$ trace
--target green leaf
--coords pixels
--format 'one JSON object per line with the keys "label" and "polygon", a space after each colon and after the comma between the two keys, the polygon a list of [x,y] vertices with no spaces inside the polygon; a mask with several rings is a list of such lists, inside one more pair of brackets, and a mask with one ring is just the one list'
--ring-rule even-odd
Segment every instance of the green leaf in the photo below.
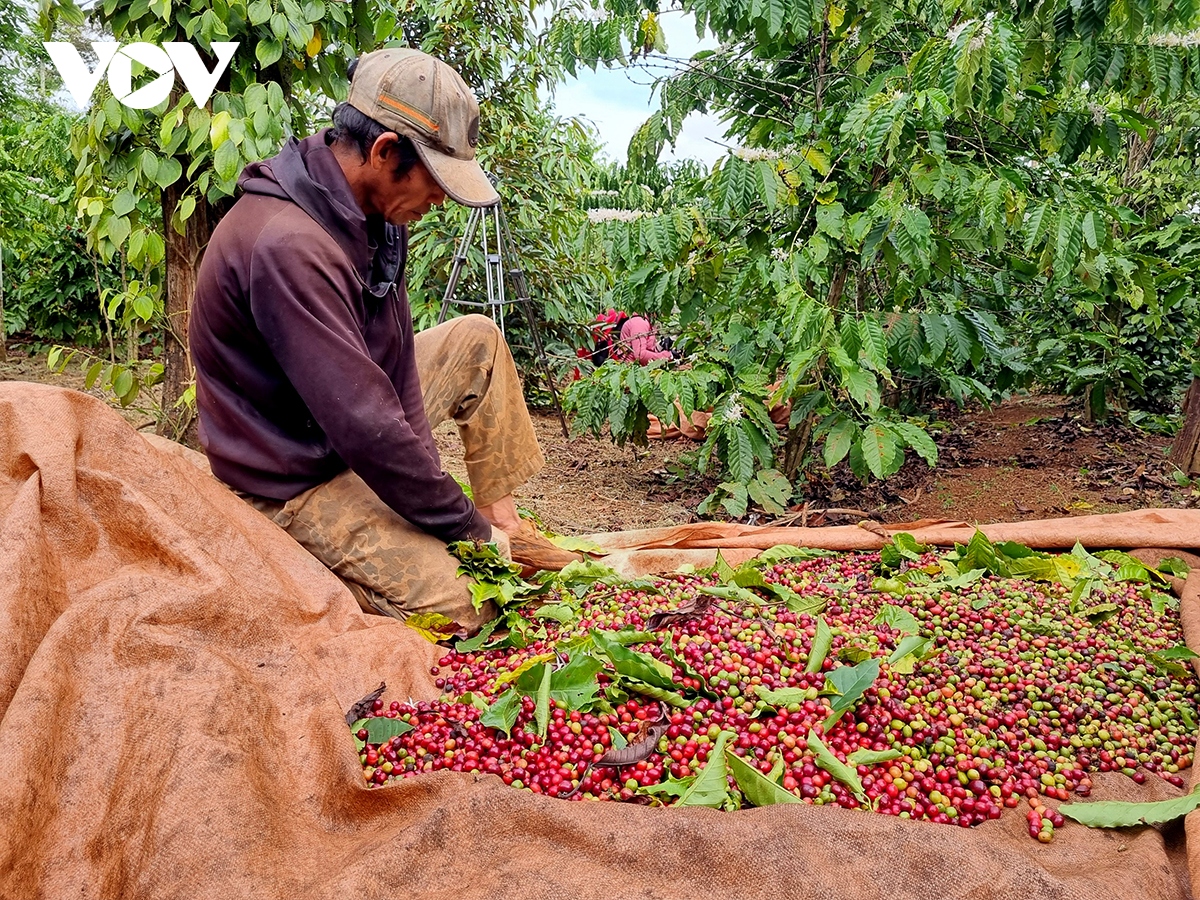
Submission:
{"label": "green leaf", "polygon": [[362,719],[352,725],[352,731],[356,732],[362,728],[368,731],[367,743],[382,744],[394,737],[401,736],[414,730],[412,725],[400,719],[381,716]]}
{"label": "green leaf", "polygon": [[620,750],[628,746],[628,741],[618,729],[611,725],[606,727],[610,735],[611,745],[612,749]]}
{"label": "green leaf", "polygon": [[1164,824],[1180,818],[1200,807],[1200,786],[1196,786],[1190,794],[1174,799],[1150,802],[1101,801],[1084,803],[1073,803],[1059,806],[1059,810],[1063,815],[1089,827],[1116,828],[1145,824],[1149,825]]}
{"label": "green leaf", "polygon": [[790,596],[786,597],[785,601],[789,610],[797,615],[805,614],[816,615],[823,611],[828,604],[827,599],[815,594],[800,595],[789,591]]}
{"label": "green leaf", "polygon": [[872,589],[878,592],[901,597],[905,596],[908,592],[908,588],[905,582],[898,578],[885,578],[881,577],[875,579],[872,584]]}
{"label": "green leaf", "polygon": [[522,694],[515,689],[509,689],[496,700],[480,718],[480,724],[504,732],[506,736],[511,736],[511,731],[518,717],[521,707]]}
{"label": "green leaf", "polygon": [[1040,557],[1026,557],[1028,558],[1013,560],[1008,566],[1011,577],[1029,579],[1050,582],[1059,582],[1059,569],[1053,559]]}
{"label": "green leaf", "polygon": [[236,144],[231,141],[226,141],[217,148],[213,157],[214,170],[219,178],[226,181],[233,179],[239,172],[242,162],[240,153]]}
{"label": "green leaf", "polygon": [[890,422],[890,427],[893,432],[904,440],[906,444],[914,450],[921,459],[931,466],[937,465],[938,453],[937,445],[924,429],[910,422]]}
{"label": "green leaf", "polygon": [[273,12],[270,0],[255,0],[249,4],[247,12],[250,24],[255,26],[260,25],[269,20]]}
{"label": "green leaf", "polygon": [[716,808],[724,807],[729,799],[728,774],[725,750],[728,741],[737,736],[734,732],[722,731],[713,746],[707,764],[697,774],[691,785],[675,805],[683,807],[690,806],[702,806]]}
{"label": "green leaf", "polygon": [[863,457],[872,474],[881,479],[892,473],[892,467],[896,454],[895,442],[891,432],[880,423],[876,422],[868,426],[863,431],[861,441]]}
{"label": "green leaf", "polygon": [[845,389],[855,401],[861,406],[872,412],[880,408],[881,396],[877,378],[874,374],[855,365],[843,371],[843,376]]}
{"label": "green leaf", "polygon": [[883,624],[909,635],[916,635],[919,630],[919,623],[909,610],[889,603],[885,603],[874,618],[872,624]]}
{"label": "green leaf", "polygon": [[881,559],[881,565],[888,570],[899,570],[906,561],[913,562],[919,560],[921,554],[929,549],[920,544],[909,533],[897,533],[880,549]]}
{"label": "green leaf", "polygon": [[1121,610],[1119,604],[1107,603],[1093,606],[1081,611],[1084,617],[1094,625],[1099,624],[1111,618]]}
{"label": "green leaf", "polygon": [[570,563],[559,572],[555,579],[560,584],[565,586],[591,584],[598,582],[613,585],[621,583],[624,579],[616,571],[600,562],[591,559],[577,560]]}
{"label": "green leaf", "polygon": [[726,750],[726,760],[731,773],[746,802],[755,807],[764,807],[779,804],[803,802],[799,797],[768,778],[754,766],[734,753]]}
{"label": "green leaf", "polygon": [[847,764],[854,766],[868,766],[888,762],[903,756],[904,751],[894,748],[880,751],[872,750],[868,748],[861,748],[847,755]]}
{"label": "green leaf", "polygon": [[429,642],[436,643],[449,637],[459,628],[458,624],[441,613],[419,613],[410,616],[404,620],[404,624],[421,634]]}
{"label": "green leaf", "polygon": [[590,633],[598,649],[608,656],[617,672],[622,675],[668,691],[673,691],[678,688],[673,679],[674,672],[670,666],[647,654],[622,646],[603,631],[596,630]]}
{"label": "green leaf", "polygon": [[542,676],[535,700],[535,720],[537,727],[537,733],[539,737],[545,737],[547,731],[550,715],[550,692],[553,670],[551,664],[547,662],[543,666]]}
{"label": "green leaf", "polygon": [[656,700],[676,708],[684,709],[690,706],[693,702],[676,691],[667,689],[654,685],[647,684],[631,678],[625,678],[621,683],[630,693],[639,693],[651,699]]}
{"label": "green leaf", "polygon": [[228,111],[224,110],[213,115],[210,121],[210,140],[213,148],[217,149],[230,138],[229,129],[231,121],[231,116]]}
{"label": "green leaf", "polygon": [[1163,659],[1170,660],[1188,660],[1200,658],[1198,654],[1186,646],[1180,645],[1158,652],[1156,655]]}
{"label": "green leaf", "polygon": [[192,214],[196,205],[196,197],[188,195],[181,200],[177,208],[179,217],[182,222],[186,222]]}
{"label": "green leaf", "polygon": [[129,236],[131,229],[131,224],[128,218],[121,216],[116,216],[108,220],[108,226],[107,233],[110,240],[119,247],[124,243],[125,239]]}
{"label": "green leaf", "polygon": [[866,690],[874,684],[880,673],[880,661],[876,659],[869,659],[851,667],[844,666],[833,670],[826,675],[826,685],[831,687],[839,693],[831,703],[831,714],[825,721],[825,730],[828,731],[846,711],[850,710],[861,698]]}
{"label": "green leaf", "polygon": [[533,612],[531,617],[538,619],[550,619],[564,625],[569,625],[578,619],[579,615],[575,609],[566,603],[545,604]]}
{"label": "green leaf", "polygon": [[914,635],[909,635],[899,642],[896,648],[888,658],[888,662],[893,672],[900,674],[910,674],[914,671],[916,662],[925,656],[931,643],[929,639]]}
{"label": "green leaf", "polygon": [[602,555],[607,552],[598,544],[583,537],[564,535],[548,535],[548,539],[557,546],[566,550]]}
{"label": "green leaf", "polygon": [[122,398],[129,394],[133,387],[134,382],[132,371],[123,368],[113,380],[112,386],[113,392],[118,398]]}
{"label": "green leaf", "polygon": [[475,636],[469,639],[461,640],[457,641],[455,645],[456,652],[461,653],[471,653],[480,649],[487,641],[495,630],[502,623],[502,618],[497,618],[485,624]]}
{"label": "green leaf", "polygon": [[803,548],[786,544],[780,544],[763,551],[754,561],[767,565],[772,565],[778,562],[788,560],[808,560],[827,557],[833,555],[833,551],[821,549]]}
{"label": "green leaf", "polygon": [[[587,709],[595,702],[599,689],[597,674],[603,669],[603,662],[585,652],[575,651],[567,665],[553,671],[549,687],[549,697],[568,712]],[[514,686],[524,694],[536,697],[541,688],[545,673],[535,669],[525,671],[516,681]]]}
{"label": "green leaf", "polygon": [[701,573],[703,574],[715,574],[721,582],[726,583],[732,582],[736,575],[736,570],[727,563],[718,549],[713,564]]}
{"label": "green leaf", "polygon": [[131,190],[123,190],[116,195],[113,202],[112,209],[114,214],[118,216],[126,216],[136,208],[137,201]]}
{"label": "green leaf", "polygon": [[[158,161],[158,168],[155,173],[155,184],[164,188],[172,186],[184,172],[184,168],[174,156],[167,156]],[[197,200],[192,200],[193,205]]]}
{"label": "green leaf", "polygon": [[827,432],[824,450],[824,461],[827,468],[832,468],[846,456],[858,431],[857,425],[851,420],[847,418],[842,418]]}
{"label": "green leaf", "polygon": [[961,573],[945,582],[949,586],[961,590],[981,580],[986,573],[985,569],[972,569]]}
{"label": "green leaf", "polygon": [[1103,238],[1103,223],[1101,219],[1095,211],[1090,211],[1085,214],[1083,222],[1083,238],[1088,247],[1093,250],[1097,250],[1101,245]]}
{"label": "green leaf", "polygon": [[808,697],[807,689],[797,688],[785,688],[773,690],[761,685],[756,685],[754,689],[755,693],[768,704],[778,707],[786,707],[794,704],[803,703]]}
{"label": "green leaf", "polygon": [[149,322],[153,315],[154,309],[153,301],[149,296],[139,293],[133,297],[132,304],[132,308],[135,315],[144,322]]}
{"label": "green leaf", "polygon": [[770,513],[780,515],[785,512],[792,492],[792,485],[784,475],[775,469],[764,469],[755,474],[755,478],[746,486],[750,496],[761,508]]}
{"label": "green leaf", "polygon": [[1181,558],[1170,557],[1161,560],[1158,567],[1161,572],[1179,577],[1183,577],[1187,575],[1190,570],[1188,566]]}
{"label": "green leaf", "polygon": [[811,674],[816,673],[820,671],[832,645],[833,635],[831,630],[823,617],[818,617],[816,628],[808,661],[804,672]]}
{"label": "green leaf", "polygon": [[821,740],[816,731],[810,729],[807,736],[807,747],[815,752],[815,762],[821,768],[848,787],[857,799],[864,804],[867,800],[862,783],[855,769],[839,760]]}
{"label": "green leaf", "polygon": [[555,658],[555,653],[547,652],[536,655],[525,660],[513,670],[497,675],[493,682],[493,690],[497,689],[510,682],[514,682],[531,669]]}
{"label": "green leaf", "polygon": [[255,51],[256,57],[260,67],[265,69],[278,61],[282,55],[283,46],[281,40],[271,39],[269,40],[261,40],[257,43]]}

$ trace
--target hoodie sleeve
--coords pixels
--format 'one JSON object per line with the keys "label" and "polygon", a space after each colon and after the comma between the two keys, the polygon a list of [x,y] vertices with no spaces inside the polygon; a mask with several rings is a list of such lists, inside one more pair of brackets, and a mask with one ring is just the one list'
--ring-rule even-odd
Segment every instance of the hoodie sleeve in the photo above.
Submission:
{"label": "hoodie sleeve", "polygon": [[[254,320],[276,360],[341,459],[399,515],[442,540],[491,539],[491,527],[452,478],[441,470],[439,461],[422,435],[415,432],[392,380],[371,358],[354,311],[362,291],[346,260],[300,233],[278,230],[257,244],[251,264],[249,296]],[[423,408],[413,418],[423,420]]]}

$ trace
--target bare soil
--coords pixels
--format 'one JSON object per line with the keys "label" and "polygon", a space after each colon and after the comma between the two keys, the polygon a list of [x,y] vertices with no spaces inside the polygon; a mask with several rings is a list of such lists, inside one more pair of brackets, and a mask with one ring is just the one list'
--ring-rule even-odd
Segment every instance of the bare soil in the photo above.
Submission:
{"label": "bare soil", "polygon": [[[751,523],[841,524],[867,518],[893,523],[929,518],[958,519],[972,524],[1111,512],[1147,507],[1184,507],[1200,503],[1200,485],[1179,487],[1166,458],[1171,439],[1119,425],[1096,425],[1085,421],[1078,406],[1057,396],[1020,396],[991,409],[944,410],[935,434],[941,456],[935,469],[914,458],[886,484],[863,487],[844,466],[811,474],[803,489],[804,500],[779,518],[750,513]],[[548,464],[518,495],[519,504],[534,511],[548,529],[573,534],[673,525],[697,520],[694,510],[713,485],[688,473],[678,458],[699,446],[687,440],[652,442],[649,448],[620,447],[590,436],[564,437],[555,412],[535,409],[534,424]],[[0,380],[26,380],[83,390],[83,375],[75,365],[59,376],[47,371],[44,355],[34,356],[10,345],[9,360],[0,364]],[[444,424],[435,435],[445,466],[462,478],[461,443],[452,422]],[[152,420],[144,410],[121,410],[134,427],[152,428]]]}

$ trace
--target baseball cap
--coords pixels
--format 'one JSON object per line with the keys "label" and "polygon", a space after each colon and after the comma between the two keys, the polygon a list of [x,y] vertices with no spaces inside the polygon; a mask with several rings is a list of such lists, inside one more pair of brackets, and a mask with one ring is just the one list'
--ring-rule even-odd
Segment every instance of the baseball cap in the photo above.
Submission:
{"label": "baseball cap", "polygon": [[433,177],[450,198],[469,207],[487,207],[499,202],[499,195],[474,156],[479,137],[480,117],[478,103],[461,76],[446,64],[418,50],[402,48],[373,51],[361,57],[354,72],[347,101],[352,107],[389,129],[412,140],[421,159]]}

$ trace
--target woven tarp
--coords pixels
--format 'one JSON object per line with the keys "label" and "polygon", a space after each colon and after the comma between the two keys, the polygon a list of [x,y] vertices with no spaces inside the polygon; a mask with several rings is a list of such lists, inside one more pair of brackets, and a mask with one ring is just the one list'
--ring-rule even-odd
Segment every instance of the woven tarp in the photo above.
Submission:
{"label": "woven tarp", "polygon": [[[1063,828],[1048,846],[1030,840],[1019,810],[970,830],[803,804],[734,813],[553,800],[503,786],[498,779],[445,772],[367,790],[344,717],[347,706],[386,680],[386,700],[436,696],[429,668],[439,651],[402,624],[361,614],[349,593],[286,535],[180,456],[152,447],[98,400],[53,387],[0,383],[0,868],[0,898],[102,898],[650,897],[1043,898],[1180,898],[1191,893],[1184,830]],[[1127,546],[1200,547],[1200,515],[1160,511],[1127,520],[1109,517],[1006,526],[1003,536],[1045,546]],[[872,547],[879,535],[833,529],[759,535],[764,541]],[[1130,779],[1098,778],[1093,797],[1135,796]],[[1190,642],[1200,647],[1195,584],[1183,590]],[[1135,795],[1146,799],[1178,793],[1156,778]],[[737,529],[730,542],[745,544],[754,533]]]}

